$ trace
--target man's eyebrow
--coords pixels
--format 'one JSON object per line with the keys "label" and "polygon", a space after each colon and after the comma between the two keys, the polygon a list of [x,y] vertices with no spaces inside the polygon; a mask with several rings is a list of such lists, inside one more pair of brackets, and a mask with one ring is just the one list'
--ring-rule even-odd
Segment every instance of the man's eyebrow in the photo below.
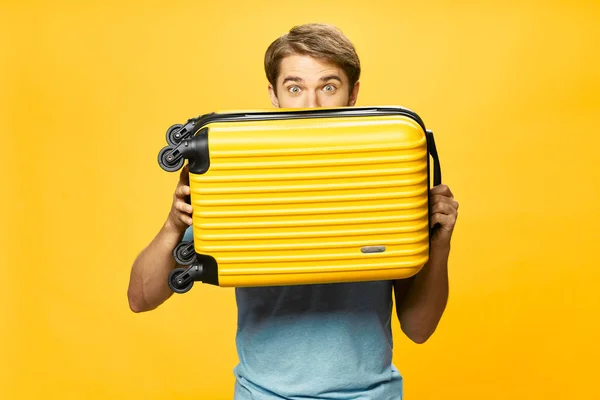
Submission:
{"label": "man's eyebrow", "polygon": [[333,80],[337,80],[341,83],[342,81],[340,77],[336,75],[329,75],[321,78],[321,81],[325,82],[326,81]]}
{"label": "man's eyebrow", "polygon": [[302,80],[302,78],[295,76],[287,76],[283,81],[282,83],[284,84],[289,81],[296,82],[301,82]]}

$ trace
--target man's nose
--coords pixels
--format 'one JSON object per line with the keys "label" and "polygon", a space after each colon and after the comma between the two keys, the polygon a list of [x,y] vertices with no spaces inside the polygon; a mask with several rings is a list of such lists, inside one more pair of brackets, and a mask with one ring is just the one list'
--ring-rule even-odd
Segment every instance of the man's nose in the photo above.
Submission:
{"label": "man's nose", "polygon": [[306,102],[305,104],[306,108],[316,108],[320,106],[319,99],[317,95],[314,91],[309,91],[307,94],[306,98]]}

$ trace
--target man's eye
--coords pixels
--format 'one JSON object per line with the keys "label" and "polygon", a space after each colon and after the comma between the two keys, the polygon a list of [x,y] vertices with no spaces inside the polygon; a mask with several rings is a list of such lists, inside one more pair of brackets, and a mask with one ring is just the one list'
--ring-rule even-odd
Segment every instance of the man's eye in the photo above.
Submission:
{"label": "man's eye", "polygon": [[330,84],[324,87],[324,90],[327,91],[331,92],[335,91],[335,86]]}
{"label": "man's eye", "polygon": [[292,93],[298,93],[300,90],[300,88],[296,86],[293,86],[289,88],[288,91]]}

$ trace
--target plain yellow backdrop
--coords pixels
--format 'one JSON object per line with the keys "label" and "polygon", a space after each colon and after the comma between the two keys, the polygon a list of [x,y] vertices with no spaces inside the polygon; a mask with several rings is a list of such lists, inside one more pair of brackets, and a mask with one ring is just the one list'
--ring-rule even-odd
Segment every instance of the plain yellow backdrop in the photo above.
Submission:
{"label": "plain yellow backdrop", "polygon": [[444,176],[461,205],[450,262],[450,300],[437,333],[424,345],[411,344],[401,333],[394,319],[394,361],[404,376],[407,399],[595,399],[599,357],[599,204],[598,130],[600,111],[600,5],[597,1],[493,2],[460,1],[390,2],[338,1],[264,2],[220,1],[107,1],[3,1],[0,5],[0,130],[1,134],[0,259],[0,399],[231,399],[234,383],[236,310],[233,290],[200,285],[147,314],[133,314],[128,307],[126,295],[130,266],[138,252],[150,241],[167,216],[177,175],[163,172],[155,160],[170,125],[213,110],[270,107],[262,58],[268,44],[295,24],[316,21],[337,24],[356,44],[364,69],[358,105],[402,105],[417,111],[436,135]]}

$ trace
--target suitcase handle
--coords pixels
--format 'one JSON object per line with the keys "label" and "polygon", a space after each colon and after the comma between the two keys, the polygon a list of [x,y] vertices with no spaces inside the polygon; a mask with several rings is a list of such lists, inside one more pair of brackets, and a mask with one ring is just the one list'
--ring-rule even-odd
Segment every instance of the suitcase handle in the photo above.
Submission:
{"label": "suitcase handle", "polygon": [[[426,135],[428,151],[431,156],[432,156],[434,164],[433,183],[433,187],[437,186],[441,184],[441,168],[440,164],[439,157],[436,146],[433,133],[431,130],[426,130]],[[430,228],[430,243],[436,229],[440,227],[438,222],[435,226]]]}
{"label": "suitcase handle", "polygon": [[437,186],[441,184],[441,167],[437,150],[433,133],[431,130],[426,130],[426,134],[427,140],[428,150],[432,157],[434,162],[433,186]]}

